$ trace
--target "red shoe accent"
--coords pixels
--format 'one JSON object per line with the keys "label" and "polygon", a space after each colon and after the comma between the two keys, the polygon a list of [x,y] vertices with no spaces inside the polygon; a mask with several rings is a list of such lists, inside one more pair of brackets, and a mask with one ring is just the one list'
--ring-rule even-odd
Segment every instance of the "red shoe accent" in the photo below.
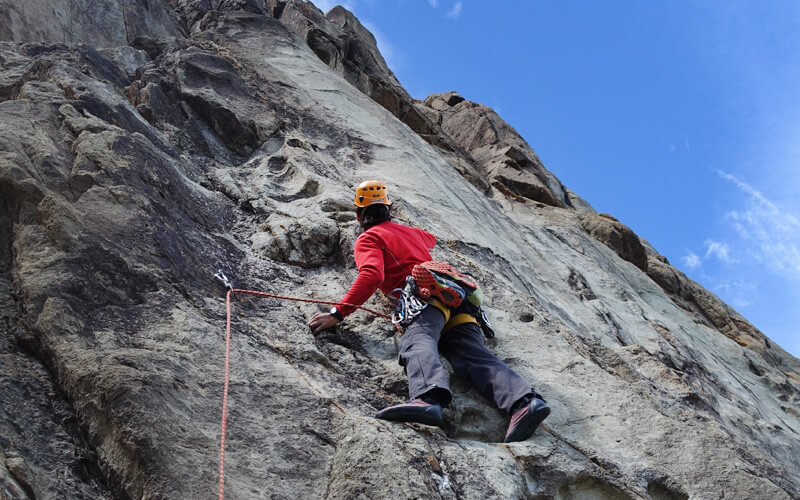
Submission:
{"label": "red shoe accent", "polygon": [[532,402],[513,412],[504,442],[507,443],[527,440],[534,432],[541,423],[550,413],[550,409],[544,401],[535,397]]}

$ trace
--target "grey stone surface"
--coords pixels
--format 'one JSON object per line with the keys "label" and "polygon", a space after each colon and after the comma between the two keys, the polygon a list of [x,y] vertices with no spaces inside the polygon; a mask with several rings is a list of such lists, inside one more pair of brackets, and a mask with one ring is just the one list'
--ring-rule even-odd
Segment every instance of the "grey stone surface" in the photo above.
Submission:
{"label": "grey stone surface", "polygon": [[[227,498],[800,498],[800,361],[781,350],[731,308],[674,269],[657,251],[634,235],[647,255],[646,267],[614,243],[612,218],[592,236],[584,221],[597,215],[543,167],[530,146],[492,111],[449,92],[416,107],[441,141],[415,128],[353,76],[389,79],[370,35],[341,8],[324,15],[305,2],[149,1],[149,12],[168,12],[185,39],[156,21],[116,40],[79,23],[69,24],[72,38],[55,41],[20,23],[0,46],[0,451],[0,492],[12,498],[215,498],[225,319],[224,289],[212,274],[224,268],[238,287],[337,301],[355,277],[351,250],[357,231],[350,204],[351,189],[365,178],[385,179],[394,193],[397,220],[428,229],[440,239],[434,255],[474,274],[482,285],[497,335],[489,347],[544,393],[554,412],[529,442],[500,444],[508,419],[459,380],[452,380],[456,395],[443,429],[375,421],[375,410],[406,398],[406,379],[396,362],[398,334],[386,321],[358,312],[336,329],[313,337],[304,324],[319,306],[235,295],[226,477]],[[368,305],[389,312],[392,302],[378,294]],[[42,25],[62,23],[56,11],[43,14]],[[369,50],[349,60],[344,46]],[[338,33],[324,53],[325,34]]]}
{"label": "grey stone surface", "polygon": [[158,38],[182,37],[181,27],[178,19],[168,2],[140,0],[27,0],[22,2],[13,0],[3,0],[0,4],[0,41],[59,43],[84,43],[98,48],[124,46],[138,37],[146,36]]}

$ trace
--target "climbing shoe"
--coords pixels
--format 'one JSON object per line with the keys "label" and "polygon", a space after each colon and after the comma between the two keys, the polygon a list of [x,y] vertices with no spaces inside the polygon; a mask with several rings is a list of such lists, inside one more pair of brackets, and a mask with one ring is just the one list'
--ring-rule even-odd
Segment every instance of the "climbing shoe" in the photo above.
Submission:
{"label": "climbing shoe", "polygon": [[451,275],[444,276],[444,273],[440,273],[439,270],[449,268],[447,264],[431,261],[420,264],[414,266],[412,270],[412,276],[415,282],[420,296],[425,299],[432,297],[436,297],[448,307],[454,308],[459,306],[466,296],[465,290],[456,281],[449,279]]}
{"label": "climbing shoe", "polygon": [[506,443],[523,441],[531,437],[534,432],[541,423],[550,413],[550,409],[544,400],[537,398],[533,398],[531,402],[516,410],[512,414],[511,420],[504,441]]}
{"label": "climbing shoe", "polygon": [[376,418],[392,421],[407,422],[414,422],[428,425],[439,426],[443,423],[442,410],[440,405],[428,403],[419,398],[409,402],[398,405],[385,408],[376,414]]}

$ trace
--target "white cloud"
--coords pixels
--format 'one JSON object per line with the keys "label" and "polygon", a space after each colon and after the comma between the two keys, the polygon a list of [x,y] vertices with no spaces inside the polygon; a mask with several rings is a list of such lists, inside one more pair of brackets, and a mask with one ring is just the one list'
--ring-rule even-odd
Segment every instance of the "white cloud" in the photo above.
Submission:
{"label": "white cloud", "polygon": [[726,243],[720,242],[716,242],[708,238],[704,243],[706,250],[705,259],[713,256],[726,263],[732,263],[736,262],[730,255],[730,246]]}
{"label": "white cloud", "polygon": [[689,251],[687,255],[683,256],[681,259],[684,265],[687,269],[692,270],[696,269],[702,265],[700,257],[693,252]]}
{"label": "white cloud", "polygon": [[429,5],[433,8],[436,8],[438,5],[438,1],[436,0],[428,0]]}
{"label": "white cloud", "polygon": [[790,207],[795,214],[800,214],[800,199],[796,195],[800,190],[800,141],[796,140],[800,132],[800,107],[791,104],[800,101],[800,87],[791,83],[800,80],[800,65],[795,63],[800,55],[800,32],[797,28],[800,17],[800,2],[735,2],[717,0],[701,4],[711,16],[701,16],[687,22],[696,23],[702,19],[702,25],[694,24],[704,35],[705,47],[698,53],[707,56],[706,65],[719,80],[719,90],[736,105],[731,110],[732,126],[744,132],[743,141],[732,147],[731,152],[737,160],[731,168],[738,172],[751,172],[762,191],[768,192],[772,201],[779,200],[784,211]]}
{"label": "white cloud", "polygon": [[756,284],[746,281],[740,280],[738,281],[726,281],[712,285],[712,290],[724,300],[737,308],[745,308],[753,304],[756,300]]}
{"label": "white cloud", "polygon": [[460,16],[462,11],[463,5],[461,1],[456,1],[452,8],[446,13],[446,16],[453,19],[458,19]]}
{"label": "white cloud", "polygon": [[756,260],[765,264],[773,271],[791,274],[800,279],[800,218],[783,210],[752,186],[730,174],[717,170],[718,175],[735,185],[745,196],[742,207],[728,212],[726,217]]}

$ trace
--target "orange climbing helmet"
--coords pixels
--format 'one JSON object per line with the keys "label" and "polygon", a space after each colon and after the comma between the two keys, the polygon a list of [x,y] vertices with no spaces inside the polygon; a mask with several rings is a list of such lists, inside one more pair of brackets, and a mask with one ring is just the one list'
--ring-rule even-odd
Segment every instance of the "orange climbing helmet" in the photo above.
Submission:
{"label": "orange climbing helmet", "polygon": [[362,182],[356,189],[354,201],[354,205],[358,207],[365,207],[376,204],[392,205],[387,186],[384,182],[375,180]]}

